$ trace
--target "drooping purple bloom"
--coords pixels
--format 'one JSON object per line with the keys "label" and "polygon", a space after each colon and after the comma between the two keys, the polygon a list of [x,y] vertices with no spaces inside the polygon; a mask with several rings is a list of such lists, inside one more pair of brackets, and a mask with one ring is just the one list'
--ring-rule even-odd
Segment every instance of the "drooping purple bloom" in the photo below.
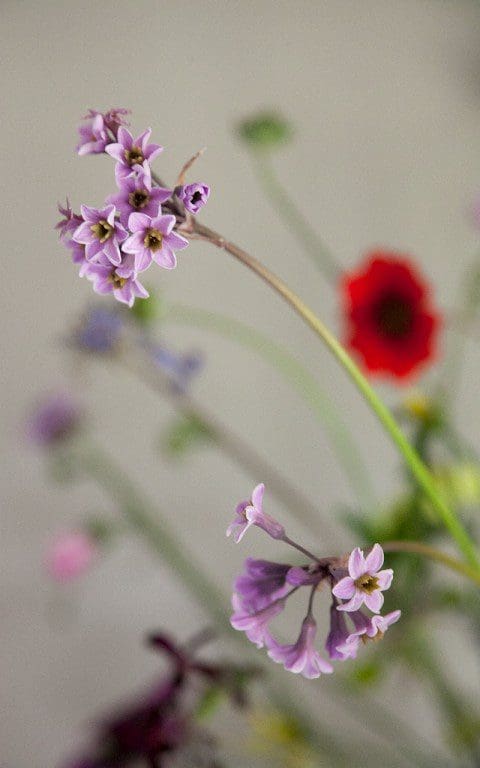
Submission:
{"label": "drooping purple bloom", "polygon": [[314,585],[319,583],[325,577],[325,573],[320,569],[314,567],[306,566],[307,567],[294,566],[289,569],[286,579],[290,585],[299,587],[300,586]]}
{"label": "drooping purple bloom", "polygon": [[85,351],[101,354],[105,354],[113,351],[118,345],[121,335],[123,327],[123,323],[121,318],[118,313],[105,307],[96,306],[90,309],[84,317],[80,326],[76,329],[73,340],[76,346]]}
{"label": "drooping purple bloom", "polygon": [[257,646],[257,648],[261,648],[273,641],[268,628],[268,624],[280,613],[283,611],[285,604],[285,599],[278,599],[259,610],[253,610],[247,607],[239,595],[235,593],[232,596],[232,604],[234,612],[230,619],[231,624],[234,629],[245,632],[249,640]]}
{"label": "drooping purple bloom", "polygon": [[151,134],[151,129],[147,129],[135,139],[127,128],[120,126],[118,129],[117,142],[109,144],[104,150],[117,161],[116,172],[117,178],[123,178],[129,176],[136,171],[136,166],[142,166],[146,159],[150,164],[164,149],[159,144],[148,144]]}
{"label": "drooping purple bloom", "polygon": [[193,214],[197,214],[200,209],[206,204],[210,195],[210,188],[208,185],[199,183],[193,183],[185,186],[180,186],[175,189],[175,193],[177,196],[183,203],[187,211]]}
{"label": "drooping purple bloom", "polygon": [[82,204],[81,209],[83,221],[74,232],[73,241],[85,245],[85,255],[88,262],[96,262],[103,253],[110,263],[117,266],[121,264],[122,259],[119,246],[129,235],[124,228],[115,218],[115,205],[108,205],[102,209],[97,209]]}
{"label": "drooping purple bloom", "polygon": [[138,170],[138,173],[127,177],[122,177],[118,179],[119,192],[111,195],[107,198],[107,202],[114,205],[119,213],[121,224],[127,227],[130,214],[136,212],[144,213],[151,217],[158,215],[160,204],[166,201],[172,194],[172,190],[159,187],[152,187],[150,166],[146,160]]}
{"label": "drooping purple bloom", "polygon": [[285,528],[272,517],[263,511],[263,499],[265,488],[264,484],[262,483],[255,487],[252,493],[251,500],[244,501],[237,505],[235,512],[235,517],[233,521],[227,529],[226,536],[233,534],[234,541],[237,543],[241,541],[247,530],[253,525],[260,527],[273,538],[278,539],[284,538],[285,534]]}
{"label": "drooping purple bloom", "polygon": [[350,633],[344,613],[337,611],[338,602],[334,600],[330,609],[330,630],[326,640],[325,647],[331,659],[343,660],[346,658],[355,658],[357,649],[356,647],[351,650],[348,645],[345,651],[338,649],[344,647],[350,635]]}
{"label": "drooping purple bloom", "polygon": [[343,600],[348,601],[338,606],[338,611],[357,611],[364,603],[372,612],[377,613],[381,610],[384,600],[382,592],[390,587],[394,572],[390,569],[380,570],[383,564],[384,558],[383,549],[376,543],[366,558],[359,548],[354,549],[350,555],[348,565],[349,575],[344,577],[333,587],[332,591],[335,596]]}
{"label": "drooping purple bloom", "polygon": [[104,119],[102,113],[91,113],[84,118],[84,122],[79,126],[78,130],[80,137],[80,141],[76,148],[79,155],[95,154],[104,152],[107,145],[110,141]]}
{"label": "drooping purple bloom", "polygon": [[128,228],[132,233],[123,245],[124,252],[135,255],[135,269],[142,272],[149,267],[153,260],[160,266],[167,269],[174,269],[177,263],[175,254],[175,250],[184,249],[188,244],[187,240],[173,231],[176,221],[176,217],[172,215],[161,215],[160,210],[154,218],[142,213],[131,213],[128,222]]}
{"label": "drooping purple bloom", "polygon": [[317,678],[322,674],[328,674],[333,672],[333,668],[330,663],[322,658],[314,646],[317,625],[312,616],[308,615],[303,621],[300,635],[294,644],[283,645],[270,638],[268,644],[268,655],[274,661],[282,664],[286,670],[299,674],[309,679]]}
{"label": "drooping purple bloom", "polygon": [[251,558],[247,558],[245,562],[245,572],[238,577],[234,584],[234,590],[240,596],[243,606],[254,612],[264,608],[276,600],[285,596],[290,588],[286,580],[286,576],[290,568],[289,564],[284,564]]}
{"label": "drooping purple bloom", "polygon": [[401,615],[401,610],[396,610],[389,613],[384,616],[378,615],[371,616],[369,627],[365,630],[368,637],[372,637],[383,636],[390,626],[398,621]]}
{"label": "drooping purple bloom", "polygon": [[82,410],[77,402],[69,395],[65,393],[58,393],[50,396],[39,404],[31,416],[27,425],[27,433],[30,440],[38,445],[45,446],[56,444],[70,437],[76,430],[80,424],[82,417]]}
{"label": "drooping purple bloom", "polygon": [[96,264],[89,263],[85,269],[83,274],[93,283],[93,288],[96,293],[103,295],[113,293],[114,297],[120,302],[132,307],[136,297],[141,298],[148,298],[149,294],[142,284],[138,280],[133,266],[129,261],[125,260],[117,267],[111,264]]}

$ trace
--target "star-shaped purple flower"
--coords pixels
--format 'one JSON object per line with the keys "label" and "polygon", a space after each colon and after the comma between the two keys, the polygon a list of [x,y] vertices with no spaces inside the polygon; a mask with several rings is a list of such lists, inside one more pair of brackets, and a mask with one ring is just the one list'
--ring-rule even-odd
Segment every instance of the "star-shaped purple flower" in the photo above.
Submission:
{"label": "star-shaped purple flower", "polygon": [[73,234],[73,241],[85,245],[85,255],[88,262],[98,261],[101,254],[104,254],[113,265],[119,266],[122,259],[119,246],[128,236],[127,230],[115,219],[115,205],[108,205],[102,209],[96,209],[82,204],[81,209],[83,221]]}
{"label": "star-shaped purple flower", "polygon": [[99,113],[94,114],[92,113],[85,118],[86,122],[79,126],[78,130],[80,137],[80,141],[76,148],[79,155],[103,153],[110,140],[108,134],[103,115]]}
{"label": "star-shaped purple flower", "polygon": [[317,678],[322,674],[328,674],[333,672],[333,668],[329,662],[323,659],[314,647],[314,643],[317,625],[312,616],[308,615],[303,621],[301,631],[296,643],[284,645],[278,643],[271,638],[268,643],[268,655],[274,661],[282,664],[286,670],[300,674],[309,679]]}
{"label": "star-shaped purple flower", "polygon": [[263,511],[263,498],[265,490],[263,483],[256,486],[252,493],[251,500],[244,501],[237,505],[235,512],[235,517],[233,521],[227,529],[226,535],[229,536],[232,534],[236,543],[240,542],[248,529],[253,525],[260,527],[272,537],[276,539],[282,539],[285,535],[285,528],[272,517]]}
{"label": "star-shaped purple flower", "polygon": [[349,575],[344,577],[333,587],[332,592],[336,597],[349,602],[338,606],[338,611],[357,611],[364,603],[373,613],[379,613],[383,605],[384,599],[382,592],[390,587],[394,572],[390,569],[380,570],[384,561],[384,555],[382,547],[376,543],[366,558],[359,548],[354,549],[350,555],[348,565]]}
{"label": "star-shaped purple flower", "polygon": [[185,248],[188,244],[187,240],[173,231],[177,218],[173,215],[161,215],[160,208],[156,217],[152,217],[144,213],[133,213],[129,216],[128,227],[132,234],[123,245],[123,252],[135,255],[135,271],[143,271],[149,267],[153,260],[160,266],[167,269],[174,269],[177,263],[174,251]]}
{"label": "star-shaped purple flower", "polygon": [[96,293],[103,295],[113,293],[114,297],[120,302],[132,307],[136,297],[143,298],[148,298],[149,294],[142,284],[138,280],[133,265],[128,257],[120,265],[116,266],[111,264],[89,263],[85,269],[83,274],[93,283],[93,288]]}
{"label": "star-shaped purple flower", "polygon": [[117,161],[116,173],[117,179],[129,176],[136,171],[136,166],[142,166],[145,160],[152,162],[155,157],[163,151],[163,147],[157,144],[148,144],[151,134],[151,129],[147,129],[135,139],[127,128],[121,126],[118,128],[117,141],[106,146],[105,151]]}
{"label": "star-shaped purple flower", "polygon": [[172,190],[159,187],[152,187],[150,166],[146,160],[143,164],[139,169],[138,173],[127,177],[122,177],[117,179],[120,191],[108,197],[107,202],[115,206],[120,215],[120,221],[123,226],[127,227],[130,214],[138,211],[154,218],[158,213],[160,204],[166,201],[172,194]]}
{"label": "star-shaped purple flower", "polygon": [[210,195],[210,188],[208,185],[200,183],[193,183],[188,185],[177,187],[174,192],[183,203],[187,211],[193,214],[197,214],[200,209],[206,204]]}

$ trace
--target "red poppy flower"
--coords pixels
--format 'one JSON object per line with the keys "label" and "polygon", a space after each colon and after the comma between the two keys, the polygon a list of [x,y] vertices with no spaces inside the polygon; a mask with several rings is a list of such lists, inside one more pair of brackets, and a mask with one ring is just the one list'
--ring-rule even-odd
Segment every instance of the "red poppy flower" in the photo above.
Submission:
{"label": "red poppy flower", "polygon": [[345,276],[342,287],[344,302],[344,315],[347,321],[346,346],[358,354],[367,370],[372,373],[384,374],[396,379],[405,381],[417,375],[420,368],[435,357],[437,336],[441,319],[430,303],[430,288],[422,279],[409,258],[398,253],[385,251],[375,251],[368,254],[362,265],[354,272]]}

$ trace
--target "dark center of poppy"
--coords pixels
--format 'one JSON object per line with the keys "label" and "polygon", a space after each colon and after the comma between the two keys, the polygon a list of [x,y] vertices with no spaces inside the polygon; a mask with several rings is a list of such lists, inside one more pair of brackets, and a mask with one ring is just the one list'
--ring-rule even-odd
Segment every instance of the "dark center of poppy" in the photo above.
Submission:
{"label": "dark center of poppy", "polygon": [[355,586],[362,591],[370,594],[374,592],[378,587],[378,578],[367,573],[361,576],[355,580]]}
{"label": "dark center of poppy", "polygon": [[90,228],[95,237],[102,243],[108,240],[112,235],[114,231],[114,227],[105,220],[101,220],[96,223],[90,226]]}
{"label": "dark center of poppy", "polygon": [[401,339],[408,335],[411,330],[413,318],[412,306],[407,300],[400,296],[393,294],[384,297],[379,301],[374,309],[374,317],[379,330],[383,335],[391,339]]}
{"label": "dark center of poppy", "polygon": [[155,252],[161,249],[163,241],[163,236],[161,232],[156,229],[151,228],[147,230],[144,240],[145,247],[153,252]]}
{"label": "dark center of poppy", "polygon": [[114,271],[110,277],[110,279],[116,289],[122,289],[127,281],[127,279],[116,274]]}
{"label": "dark center of poppy", "polygon": [[195,204],[202,200],[202,195],[200,191],[195,191],[191,198],[191,202]]}
{"label": "dark center of poppy", "polygon": [[128,199],[130,206],[136,209],[143,209],[148,203],[150,199],[149,193],[145,190],[140,190],[138,189],[131,193],[130,192]]}
{"label": "dark center of poppy", "polygon": [[132,148],[124,151],[125,158],[128,164],[128,165],[132,166],[137,164],[142,165],[144,160],[143,153],[141,147],[136,146],[132,146]]}

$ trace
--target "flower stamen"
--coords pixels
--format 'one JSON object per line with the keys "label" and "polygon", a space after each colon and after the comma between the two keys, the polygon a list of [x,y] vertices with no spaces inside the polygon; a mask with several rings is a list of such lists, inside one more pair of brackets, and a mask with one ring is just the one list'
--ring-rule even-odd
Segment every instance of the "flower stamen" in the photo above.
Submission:
{"label": "flower stamen", "polygon": [[110,224],[104,218],[93,224],[92,224],[90,228],[94,236],[98,239],[100,243],[103,243],[110,239],[114,231],[114,227]]}

